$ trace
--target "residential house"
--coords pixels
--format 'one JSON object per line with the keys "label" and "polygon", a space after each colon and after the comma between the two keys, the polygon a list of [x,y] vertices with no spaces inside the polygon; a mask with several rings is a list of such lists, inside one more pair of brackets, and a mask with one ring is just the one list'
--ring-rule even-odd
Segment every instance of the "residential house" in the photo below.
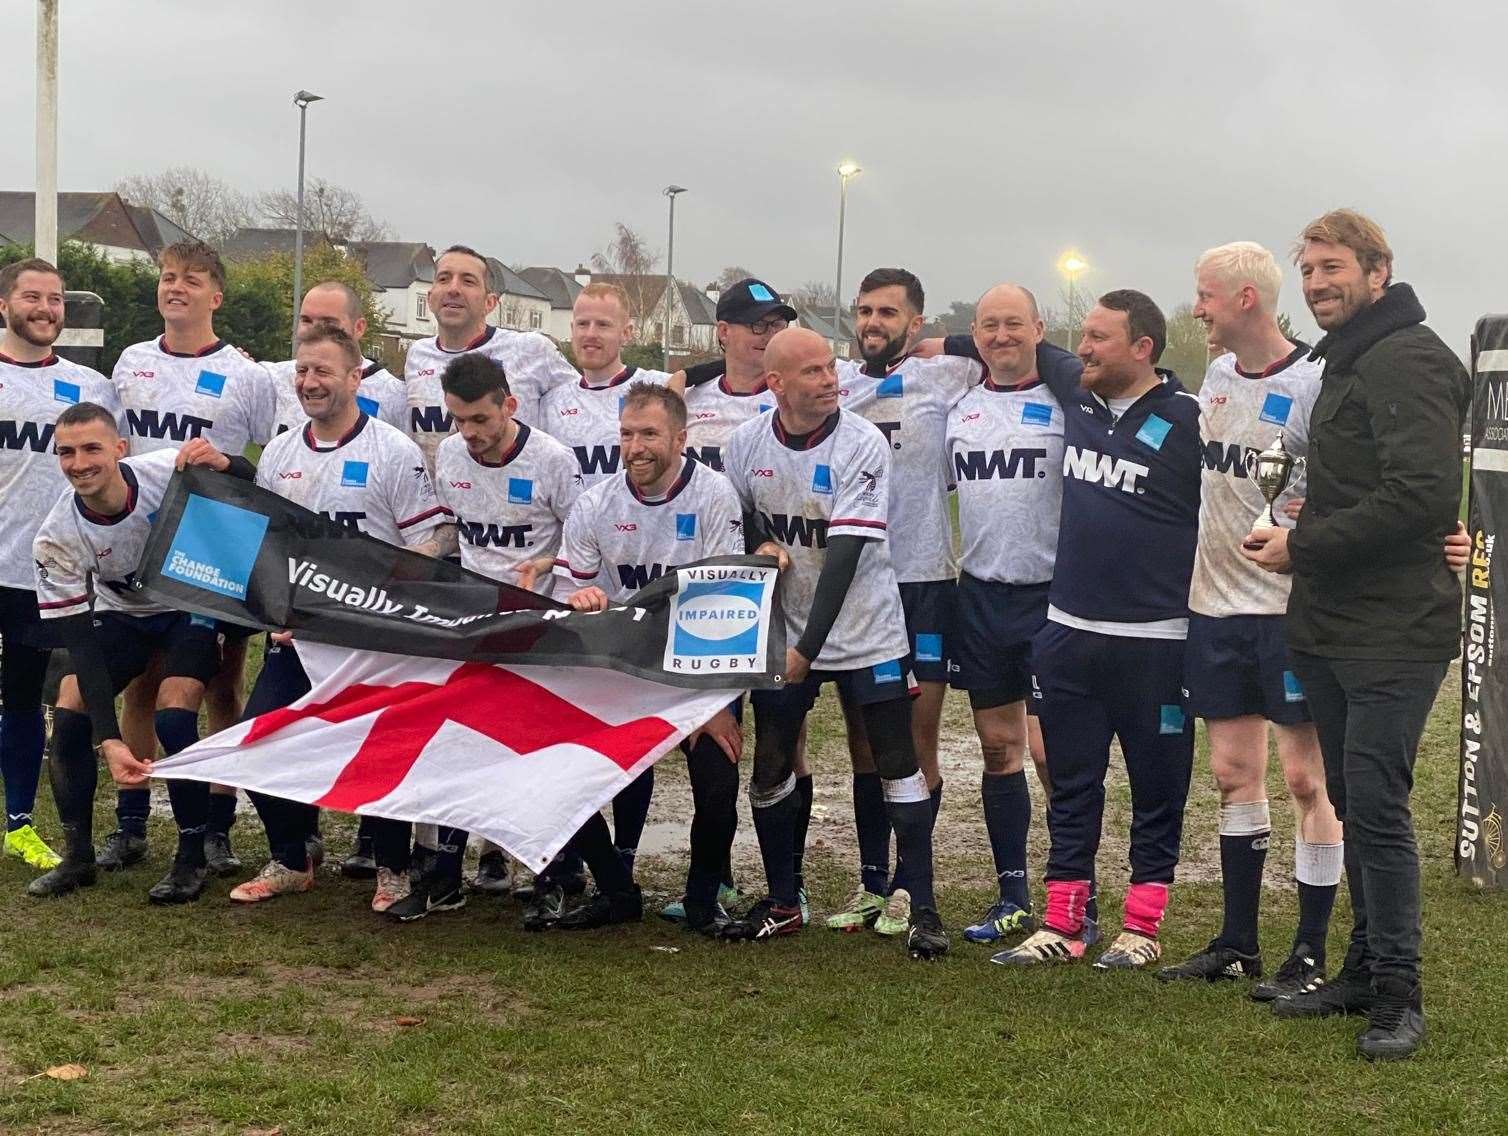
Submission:
{"label": "residential house", "polygon": [[487,258],[499,296],[499,303],[488,319],[488,323],[510,329],[548,332],[553,306],[549,297],[524,277],[495,258]]}
{"label": "residential house", "polygon": [[[66,192],[58,194],[58,235],[61,240],[75,240],[95,246],[108,259],[118,262],[141,260],[155,262],[163,247],[194,237],[155,209],[132,205],[115,192]],[[35,194],[30,191],[0,191],[0,244],[34,244]]]}
{"label": "residential house", "polygon": [[849,358],[853,353],[855,334],[852,312],[845,310],[839,313],[839,331],[835,337],[833,326],[833,313],[831,308],[818,308],[812,305],[792,299],[791,305],[798,313],[798,325],[812,330],[834,344],[834,352],[837,358]]}
{"label": "residential house", "polygon": [[550,301],[550,312],[543,330],[558,342],[570,341],[572,324],[572,307],[581,290],[592,278],[589,268],[579,266],[573,275],[553,266],[532,266],[521,269],[519,275]]}
{"label": "residential house", "polygon": [[[678,282],[671,294],[669,346],[672,354],[696,355],[709,354],[717,351],[715,303],[692,285]],[[666,277],[662,274],[627,275],[592,274],[589,281],[618,284],[629,297],[630,314],[638,327],[638,340],[642,343],[663,343],[666,318]]]}

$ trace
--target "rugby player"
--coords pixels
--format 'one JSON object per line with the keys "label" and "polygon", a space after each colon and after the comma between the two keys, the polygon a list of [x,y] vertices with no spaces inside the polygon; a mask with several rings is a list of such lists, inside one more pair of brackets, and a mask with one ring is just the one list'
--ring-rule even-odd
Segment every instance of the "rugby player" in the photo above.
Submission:
{"label": "rugby player", "polygon": [[[158,309],[164,324],[163,336],[126,348],[116,363],[112,377],[126,412],[132,455],[177,446],[189,438],[203,438],[225,455],[241,455],[250,443],[265,444],[272,435],[276,413],[275,386],[266,371],[216,334],[213,320],[224,299],[225,273],[219,254],[202,242],[189,240],[166,247],[159,256]],[[248,630],[226,623],[221,668],[204,694],[210,731],[226,729],[238,719]],[[146,789],[121,789],[117,804],[118,831],[108,836],[99,858],[99,867],[112,871],[129,866],[144,856],[149,794]],[[150,670],[126,691],[122,726],[134,751],[146,753],[153,743],[149,723],[157,675]],[[235,808],[234,791],[223,787],[212,800],[212,834],[206,841],[214,874],[231,874],[241,867],[229,848],[228,835]]]}
{"label": "rugby player", "polygon": [[[189,440],[178,450],[161,449],[130,457],[113,411],[82,401],[57,416],[53,445],[69,485],[38,528],[32,549],[39,611],[68,649],[71,673],[62,681],[54,714],[51,780],[66,847],[60,864],[28,885],[29,895],[55,897],[96,882],[96,860],[91,838],[98,747],[117,783],[140,787],[151,773],[151,759],[139,759],[122,737],[113,698],[146,669],[154,653],[163,655],[162,680],[156,692],[155,732],[167,755],[175,754],[198,740],[198,712],[207,682],[220,667],[221,636],[214,620],[168,609],[137,593],[130,585],[173,471],[191,463],[250,479],[253,469],[243,456],[227,457],[202,438]],[[179,837],[171,870],[147,892],[152,904],[182,904],[198,899],[206,879],[204,838],[209,806],[209,785],[198,780],[170,779],[167,788]]]}
{"label": "rugby player", "polygon": [[765,378],[764,353],[770,338],[796,320],[798,315],[768,284],[753,278],[745,278],[721,292],[716,307],[717,322],[716,335],[723,353],[722,358],[686,370],[688,425],[688,453],[716,470],[723,471],[723,452],[733,431],[742,423],[772,408],[775,400],[768,393]]}
{"label": "rugby player", "polygon": [[[1183,705],[1182,687],[1188,592],[1197,528],[1201,470],[1197,402],[1171,373],[1155,369],[1166,339],[1165,321],[1153,301],[1138,291],[1107,292],[1085,318],[1078,354],[1084,366],[1079,384],[1065,372],[1042,376],[1065,410],[1063,502],[1046,625],[1032,640],[1034,691],[1051,780],[1046,910],[1041,928],[1016,948],[993,956],[1001,964],[1063,962],[1082,957],[1086,945],[1080,940],[1103,820],[1104,786],[1112,737],[1120,741],[1132,790],[1131,874],[1122,933],[1094,962],[1098,969],[1139,968],[1160,958],[1159,931],[1176,865],[1193,756],[1193,731]],[[1105,549],[1114,549],[1114,563],[1106,566]]]}
{"label": "rugby player", "polygon": [[[445,552],[444,508],[437,501],[418,446],[402,432],[366,414],[356,401],[364,365],[357,342],[340,327],[318,321],[302,333],[296,354],[295,384],[308,421],[299,429],[279,435],[264,449],[257,473],[258,485],[363,534],[431,556]],[[250,793],[267,833],[271,858],[257,876],[230,891],[231,900],[250,903],[312,888],[315,866],[307,843],[316,830],[317,807],[258,793]],[[246,716],[253,717],[287,705],[311,689],[290,637],[280,634],[269,642],[263,669],[246,704]],[[403,822],[373,817],[371,828],[378,868],[372,910],[383,912],[408,894],[409,825]],[[462,907],[465,896],[457,894],[447,906]]]}
{"label": "rugby player", "polygon": [[[718,555],[741,555],[745,549],[739,500],[725,476],[687,457],[685,405],[679,394],[663,385],[640,381],[628,386],[619,426],[624,472],[585,491],[566,520],[556,572],[578,586],[567,600],[577,611],[600,611],[621,602],[673,567]],[[732,707],[723,709],[685,744],[695,807],[684,905],[687,926],[712,934],[728,922],[716,899],[723,869],[730,850],[735,826],[741,732]],[[618,829],[610,838],[605,820],[596,813],[572,840],[596,879],[597,894],[553,924],[563,929],[584,929],[642,918],[642,895],[631,875],[638,834]]]}
{"label": "rugby player", "polygon": [[61,860],[34,829],[33,812],[44,750],[43,689],[52,645],[39,618],[31,553],[37,527],[69,484],[51,452],[57,416],[66,408],[84,401],[107,407],[122,432],[126,425],[113,384],[97,371],[58,357],[52,347],[64,328],[66,287],[60,272],[47,261],[29,257],[0,269],[0,312],[6,325],[0,344],[0,498],[6,505],[0,516],[0,672],[0,778],[4,784],[6,815],[4,851],[43,871],[57,866]]}
{"label": "rugby player", "polygon": [[800,931],[803,922],[793,870],[799,800],[792,764],[801,727],[824,682],[835,682],[847,704],[858,707],[871,742],[899,852],[897,890],[906,892],[911,904],[908,950],[916,958],[933,958],[945,953],[949,944],[935,906],[932,884],[932,812],[926,780],[917,763],[911,726],[911,687],[904,615],[886,538],[891,452],[878,428],[839,406],[839,383],[831,349],[824,339],[808,329],[788,328],[772,338],[765,353],[769,387],[778,404],[775,413],[748,421],[734,432],[726,457],[727,472],[739,495],[750,545],[789,564],[783,581],[788,640],[785,687],[754,693],[756,745],[750,796],[770,894],[723,930],[726,937],[763,940]]}

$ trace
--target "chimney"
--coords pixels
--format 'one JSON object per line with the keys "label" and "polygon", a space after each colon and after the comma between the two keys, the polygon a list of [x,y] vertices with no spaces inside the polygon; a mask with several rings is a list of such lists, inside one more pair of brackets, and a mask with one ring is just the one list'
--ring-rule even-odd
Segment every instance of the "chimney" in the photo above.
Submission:
{"label": "chimney", "polygon": [[592,279],[590,269],[579,264],[574,274],[574,279],[580,286],[584,287],[590,284]]}
{"label": "chimney", "polygon": [[713,283],[706,288],[705,293],[707,297],[711,300],[714,305],[720,300],[721,289],[717,283]]}

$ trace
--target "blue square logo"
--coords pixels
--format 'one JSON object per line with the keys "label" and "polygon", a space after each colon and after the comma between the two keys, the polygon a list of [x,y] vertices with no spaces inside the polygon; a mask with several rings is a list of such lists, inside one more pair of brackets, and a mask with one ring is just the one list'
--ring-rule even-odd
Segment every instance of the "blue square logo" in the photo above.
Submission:
{"label": "blue square logo", "polygon": [[896,398],[903,397],[904,391],[904,382],[902,374],[897,373],[886,376],[879,384],[876,393],[877,398]]}
{"label": "blue square logo", "polygon": [[876,665],[871,668],[873,681],[878,685],[902,681],[902,675],[901,664],[897,659]]}
{"label": "blue square logo", "polygon": [[826,464],[817,464],[814,469],[811,489],[813,493],[833,494],[833,486],[830,466]]}
{"label": "blue square logo", "polygon": [[1298,703],[1305,701],[1305,695],[1302,686],[1292,670],[1285,670],[1282,677],[1285,701],[1289,703]]}
{"label": "blue square logo", "polygon": [[53,384],[53,396],[55,401],[70,404],[77,404],[81,397],[81,388],[76,384],[54,379]]}
{"label": "blue square logo", "polygon": [[224,375],[209,371],[200,371],[194,392],[216,398],[222,397],[226,380]]}
{"label": "blue square logo", "polygon": [[752,298],[757,301],[764,302],[774,301],[777,297],[764,285],[756,282],[749,286],[749,293]]}
{"label": "blue square logo", "polygon": [[1182,707],[1176,704],[1162,704],[1159,708],[1160,722],[1159,731],[1160,735],[1178,735],[1184,732],[1186,724],[1186,716]]}
{"label": "blue square logo", "polygon": [[514,504],[531,504],[533,499],[533,483],[531,478],[508,478],[507,496],[508,502]]}
{"label": "blue square logo", "polygon": [[346,461],[343,466],[341,480],[341,487],[365,487],[368,482],[368,463],[359,461]]}
{"label": "blue square logo", "polygon": [[1160,450],[1172,428],[1172,423],[1155,414],[1150,414],[1135,435],[1135,439],[1155,451]]}
{"label": "blue square logo", "polygon": [[265,515],[194,494],[190,496],[166,554],[161,570],[163,576],[209,591],[240,600],[245,600],[249,579],[262,545],[269,520]]}
{"label": "blue square logo", "polygon": [[370,417],[374,417],[378,414],[379,408],[377,401],[366,396],[358,395],[356,401],[358,406],[361,411]]}
{"label": "blue square logo", "polygon": [[696,514],[675,514],[675,525],[676,541],[690,541],[695,539],[696,533]]}
{"label": "blue square logo", "polygon": [[1053,415],[1051,405],[1037,402],[1029,401],[1023,405],[1021,421],[1022,425],[1037,426],[1051,426]]}
{"label": "blue square logo", "polygon": [[1292,405],[1292,398],[1275,393],[1269,393],[1264,400],[1259,417],[1262,422],[1280,426],[1286,425]]}
{"label": "blue square logo", "polygon": [[768,411],[772,408],[770,404],[759,403],[757,408],[759,413],[763,413]]}
{"label": "blue square logo", "polygon": [[942,644],[942,634],[930,633],[918,633],[915,637],[915,657],[917,662],[932,663],[939,663],[943,661]]}

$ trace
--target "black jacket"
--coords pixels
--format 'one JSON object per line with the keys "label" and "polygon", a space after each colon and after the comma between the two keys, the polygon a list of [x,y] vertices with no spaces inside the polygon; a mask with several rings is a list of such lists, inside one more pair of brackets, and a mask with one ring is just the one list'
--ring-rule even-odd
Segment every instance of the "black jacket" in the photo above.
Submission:
{"label": "black jacket", "polygon": [[1427,661],[1452,659],[1459,649],[1459,583],[1443,562],[1442,541],[1457,523],[1462,478],[1460,440],[1471,394],[1466,369],[1438,336],[1422,324],[1426,314],[1408,284],[1394,284],[1380,299],[1318,342],[1313,355],[1325,359],[1321,389],[1310,422],[1306,504],[1288,543],[1295,576],[1286,619],[1288,643],[1293,649],[1326,657]]}

